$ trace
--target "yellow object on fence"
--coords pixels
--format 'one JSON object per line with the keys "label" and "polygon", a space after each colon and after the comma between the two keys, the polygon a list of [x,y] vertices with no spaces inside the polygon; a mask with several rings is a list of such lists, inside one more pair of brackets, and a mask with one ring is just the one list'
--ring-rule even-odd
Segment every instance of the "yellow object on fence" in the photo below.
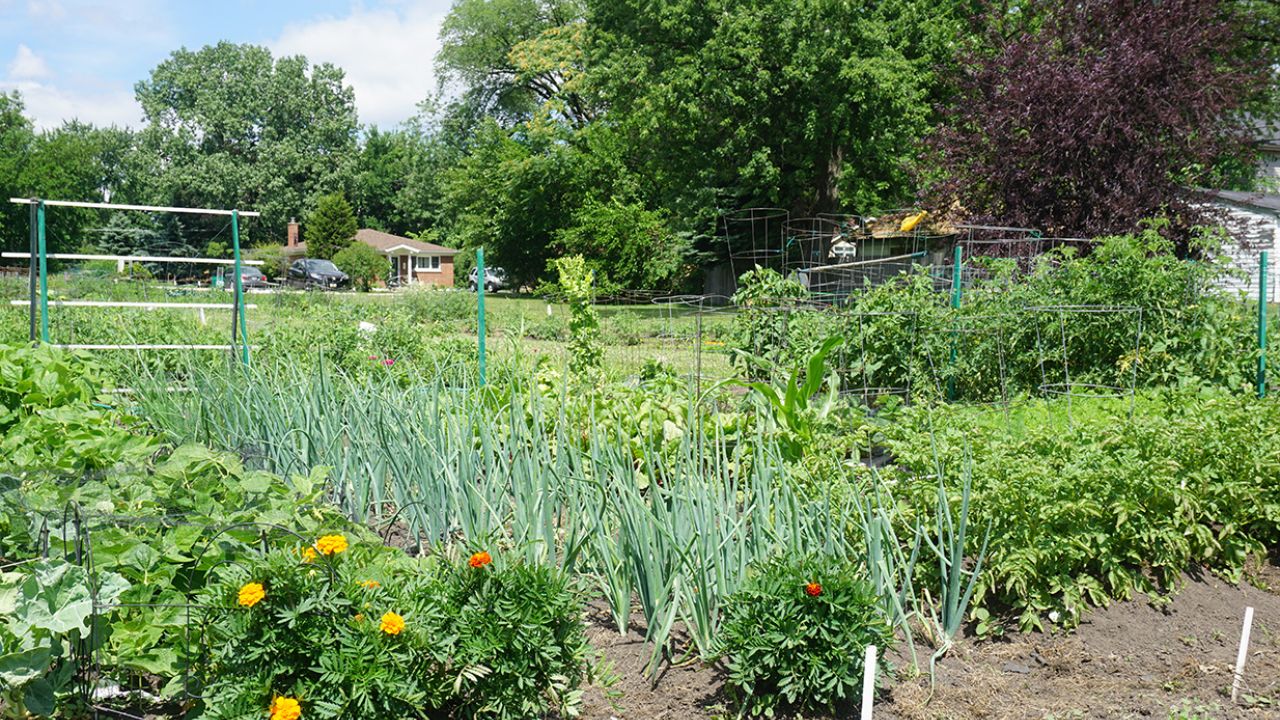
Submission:
{"label": "yellow object on fence", "polygon": [[927,211],[922,211],[917,214],[905,218],[901,224],[900,228],[900,232],[912,232],[927,214]]}

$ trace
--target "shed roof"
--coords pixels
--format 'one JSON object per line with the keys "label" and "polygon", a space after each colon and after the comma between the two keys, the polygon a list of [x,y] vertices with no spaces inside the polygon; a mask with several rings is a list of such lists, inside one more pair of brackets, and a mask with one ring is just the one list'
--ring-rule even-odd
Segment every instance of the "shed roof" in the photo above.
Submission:
{"label": "shed roof", "polygon": [[1280,195],[1259,192],[1221,190],[1206,190],[1202,193],[1211,198],[1237,205],[1265,211],[1274,214],[1280,214]]}

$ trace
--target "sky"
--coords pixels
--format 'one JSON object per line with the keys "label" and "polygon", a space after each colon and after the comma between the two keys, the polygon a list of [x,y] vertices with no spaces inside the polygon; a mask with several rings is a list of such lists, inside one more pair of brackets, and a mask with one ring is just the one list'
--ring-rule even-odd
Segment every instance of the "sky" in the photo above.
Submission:
{"label": "sky", "polygon": [[278,56],[303,54],[313,63],[330,62],[344,69],[354,92],[360,122],[386,128],[408,119],[416,110],[416,104],[437,90],[432,64],[439,47],[438,32],[451,0],[200,0],[0,0],[0,91],[20,90],[29,116],[39,128],[51,128],[73,119],[100,125],[141,126],[142,112],[134,97],[133,87],[177,48],[194,49],[223,40],[264,45]]}

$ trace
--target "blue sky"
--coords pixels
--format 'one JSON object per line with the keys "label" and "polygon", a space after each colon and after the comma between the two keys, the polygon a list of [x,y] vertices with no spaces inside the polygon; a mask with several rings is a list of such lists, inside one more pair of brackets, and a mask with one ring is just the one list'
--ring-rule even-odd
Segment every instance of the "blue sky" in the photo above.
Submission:
{"label": "blue sky", "polygon": [[438,31],[451,0],[371,0],[364,2],[329,0],[222,0],[215,2],[141,0],[0,0],[0,91],[20,90],[25,98],[27,113],[43,129],[74,118],[94,123],[139,126],[142,114],[133,96],[133,85],[178,47],[195,48],[221,40],[266,45],[277,55],[303,54],[313,62],[329,61],[343,68],[354,91],[361,122],[389,127],[411,116],[417,103],[436,90],[432,64],[439,46]]}

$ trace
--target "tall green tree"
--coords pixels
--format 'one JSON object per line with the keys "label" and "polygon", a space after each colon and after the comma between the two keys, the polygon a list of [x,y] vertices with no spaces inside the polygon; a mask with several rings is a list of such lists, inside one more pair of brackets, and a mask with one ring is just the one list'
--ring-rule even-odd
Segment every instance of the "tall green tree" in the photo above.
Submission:
{"label": "tall green tree", "polygon": [[363,139],[352,183],[352,204],[362,225],[401,235],[425,232],[438,224],[441,214],[442,178],[446,170],[457,162],[462,154],[428,104],[424,102],[421,112],[397,128],[383,131],[375,127],[368,130]]}
{"label": "tall green tree", "polygon": [[456,0],[441,29],[442,48],[437,58],[443,81],[459,82],[464,88],[463,108],[493,117],[506,126],[527,119],[539,108],[549,104],[576,124],[582,124],[595,114],[582,91],[585,68],[585,7],[582,0]]}
{"label": "tall green tree", "polygon": [[352,244],[358,228],[353,209],[343,195],[335,193],[321,196],[316,203],[316,209],[309,214],[304,229],[304,239],[309,257],[326,259],[330,259]]}
{"label": "tall green tree", "polygon": [[327,63],[313,66],[302,56],[274,58],[267,48],[223,42],[193,51],[181,49],[157,66],[135,89],[147,122],[141,141],[151,166],[160,170],[150,191],[156,202],[180,206],[253,209],[262,212],[258,233],[263,241],[280,242],[289,218],[303,215],[313,197],[347,188],[356,161],[358,128],[353,92],[340,69]]}
{"label": "tall green tree", "polygon": [[16,91],[11,94],[0,93],[0,204],[0,248],[6,251],[22,251],[28,247],[28,207],[6,202],[10,198],[26,194],[23,179],[25,167],[29,159],[34,138],[31,122],[24,114],[24,105],[20,95]]}
{"label": "tall green tree", "polygon": [[610,120],[625,134],[638,171],[654,180],[655,201],[684,217],[699,218],[720,210],[755,205],[781,206],[797,214],[843,210],[874,213],[912,196],[910,167],[917,141],[928,131],[935,80],[933,70],[953,34],[961,28],[962,3],[946,0],[926,3],[915,0],[667,0],[654,9],[644,0],[588,0],[588,19],[593,31],[590,47],[591,85],[608,103]]}

